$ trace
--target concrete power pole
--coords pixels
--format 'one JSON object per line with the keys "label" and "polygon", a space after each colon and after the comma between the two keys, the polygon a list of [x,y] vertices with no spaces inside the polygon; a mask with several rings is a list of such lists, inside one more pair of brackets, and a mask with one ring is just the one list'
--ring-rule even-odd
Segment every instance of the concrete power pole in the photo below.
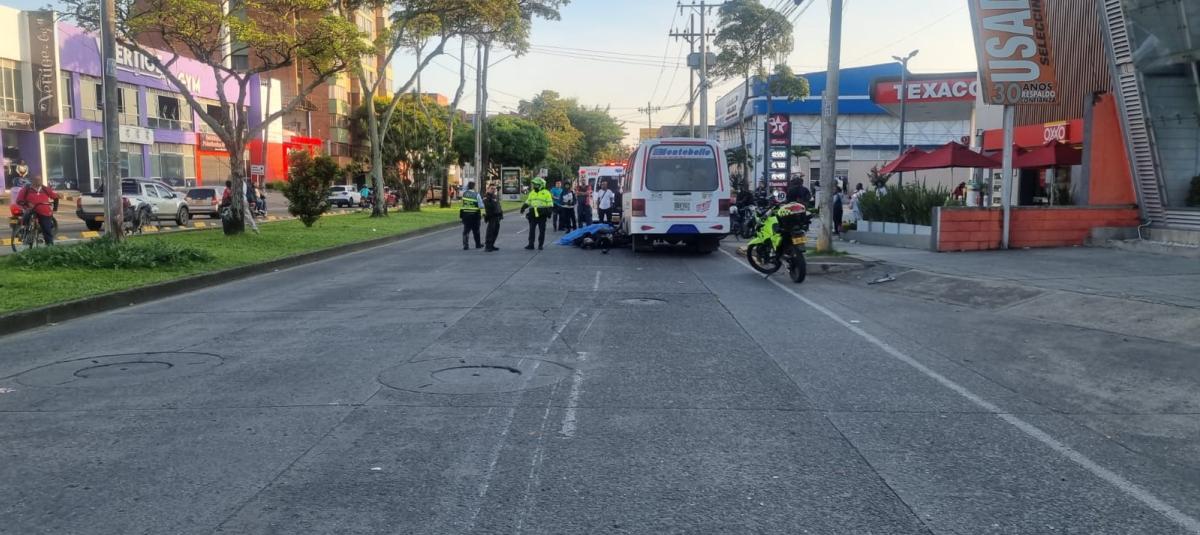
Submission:
{"label": "concrete power pole", "polygon": [[828,64],[825,88],[822,97],[821,185],[818,194],[818,205],[820,209],[821,226],[817,246],[817,252],[832,251],[832,193],[836,183],[835,179],[837,146],[836,142],[840,73],[840,54],[843,0],[831,0],[831,14],[828,49]]}
{"label": "concrete power pole", "polygon": [[636,110],[640,113],[645,113],[647,116],[648,124],[648,128],[651,129],[653,128],[652,123],[652,114],[663,109],[660,107],[653,106],[651,102],[648,101],[647,106],[643,108],[639,108]]}
{"label": "concrete power pole", "polygon": [[709,11],[720,6],[707,3],[702,0],[697,3],[685,4],[679,3],[678,7],[681,12],[685,9],[693,9],[698,11],[700,16],[700,32],[695,32],[690,25],[687,32],[679,32],[673,31],[668,35],[678,38],[685,38],[694,46],[698,39],[699,45],[699,88],[700,110],[700,138],[707,138],[709,134],[708,125],[708,86],[707,38],[716,35],[706,33],[706,18]]}
{"label": "concrete power pole", "polygon": [[119,241],[123,240],[123,216],[122,193],[119,162],[120,154],[118,107],[118,86],[116,70],[115,0],[101,0],[102,35],[104,111],[103,109],[105,168],[103,175],[106,234],[111,238]]}
{"label": "concrete power pole", "polygon": [[477,62],[475,88],[475,105],[473,123],[475,131],[475,143],[473,163],[475,168],[475,180],[479,188],[484,189],[486,183],[483,178],[482,168],[483,136],[483,127],[486,119],[480,114],[484,113],[482,102],[483,69],[485,68],[482,55],[483,44],[481,40],[476,42],[476,58]]}

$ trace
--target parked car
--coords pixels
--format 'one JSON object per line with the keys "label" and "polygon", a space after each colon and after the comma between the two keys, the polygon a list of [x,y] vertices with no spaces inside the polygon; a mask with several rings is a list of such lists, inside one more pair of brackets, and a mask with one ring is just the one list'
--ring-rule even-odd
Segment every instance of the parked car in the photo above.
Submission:
{"label": "parked car", "polygon": [[[394,208],[398,206],[398,198],[395,192],[389,187],[385,186],[384,193],[386,206]],[[362,198],[359,206],[364,207],[370,207],[373,201],[373,189],[371,189],[371,193],[369,197]]]}
{"label": "parked car", "polygon": [[430,203],[440,202],[442,198],[442,188],[439,186],[431,186],[427,191],[425,202]]}
{"label": "parked car", "polygon": [[206,215],[212,218],[219,218],[219,204],[224,195],[226,188],[225,186],[203,186],[191,188],[186,192],[185,199],[191,213],[195,216]]}
{"label": "parked car", "polygon": [[[166,184],[159,181],[144,179],[122,179],[121,184],[123,198],[129,200],[130,204],[136,207],[145,206],[149,208],[152,220],[171,221],[180,226],[185,226],[191,217],[191,211],[185,198]],[[97,231],[102,228],[104,220],[104,196],[102,191],[79,196],[76,202],[76,215],[83,221],[89,230]]]}
{"label": "parked car", "polygon": [[359,205],[362,201],[361,195],[353,185],[333,185],[330,190],[327,199],[330,205],[345,207],[351,207]]}

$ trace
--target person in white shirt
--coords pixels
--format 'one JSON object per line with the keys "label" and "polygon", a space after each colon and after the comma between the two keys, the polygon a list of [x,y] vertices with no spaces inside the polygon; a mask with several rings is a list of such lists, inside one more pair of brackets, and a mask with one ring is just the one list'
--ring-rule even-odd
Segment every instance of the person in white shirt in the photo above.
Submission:
{"label": "person in white shirt", "polygon": [[602,181],[600,190],[595,193],[595,202],[599,215],[600,222],[608,224],[611,223],[611,214],[615,197],[614,193],[610,190],[608,181]]}

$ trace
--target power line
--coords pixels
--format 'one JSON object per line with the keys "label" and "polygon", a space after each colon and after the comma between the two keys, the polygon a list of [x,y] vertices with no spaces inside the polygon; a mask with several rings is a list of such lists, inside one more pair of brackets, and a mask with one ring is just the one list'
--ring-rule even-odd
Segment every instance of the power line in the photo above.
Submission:
{"label": "power line", "polygon": [[914,36],[934,26],[966,9],[968,5],[964,4],[958,8],[923,26],[897,39],[879,47],[861,55],[847,62],[847,63],[852,64],[881,51],[885,50]]}
{"label": "power line", "polygon": [[[649,100],[653,101],[657,95],[660,84],[666,68],[665,64],[667,60],[667,56],[670,49],[671,39],[668,37],[661,60],[663,62],[663,66],[661,67],[656,80],[655,85]],[[673,16],[668,26],[669,30],[673,28],[674,23],[678,16],[678,12],[673,10]],[[676,71],[679,69],[676,66]]]}
{"label": "power line", "polygon": [[682,66],[682,63],[656,60],[645,60],[633,58],[622,58],[609,56],[548,50],[531,47],[530,53],[577,59],[581,59],[593,61],[660,68],[669,67],[677,67]]}

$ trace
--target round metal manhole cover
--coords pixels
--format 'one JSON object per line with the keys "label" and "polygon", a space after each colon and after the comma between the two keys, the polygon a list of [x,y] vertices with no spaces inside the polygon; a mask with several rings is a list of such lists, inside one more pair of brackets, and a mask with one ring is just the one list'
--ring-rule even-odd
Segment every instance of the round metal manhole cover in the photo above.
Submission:
{"label": "round metal manhole cover", "polygon": [[220,356],[207,353],[185,352],[165,352],[161,353],[139,353],[97,356],[58,362],[26,371],[13,377],[18,382],[27,386],[42,387],[101,387],[134,385],[149,382],[189,376],[206,371],[221,364],[223,360]]}
{"label": "round metal manhole cover", "polygon": [[519,358],[438,359],[408,363],[385,370],[377,379],[384,385],[395,389],[421,393],[440,394],[478,394],[511,392],[548,386],[558,382],[571,374],[573,370],[561,364],[534,358]]}
{"label": "round metal manhole cover", "polygon": [[628,305],[646,306],[655,305],[661,305],[666,303],[666,300],[654,298],[631,298],[627,299],[623,299],[618,302]]}

